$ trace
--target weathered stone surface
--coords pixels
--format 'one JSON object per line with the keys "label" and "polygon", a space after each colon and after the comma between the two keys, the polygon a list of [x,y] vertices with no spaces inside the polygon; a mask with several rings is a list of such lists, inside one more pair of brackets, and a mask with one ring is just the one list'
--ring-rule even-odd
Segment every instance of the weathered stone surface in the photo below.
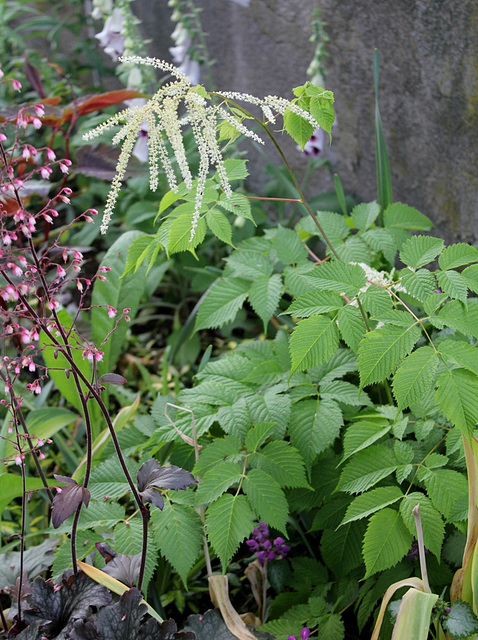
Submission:
{"label": "weathered stone surface", "polygon": [[[438,233],[448,239],[478,241],[478,3],[474,0],[401,0],[395,3],[388,0],[302,0],[252,0],[248,9],[224,0],[197,0],[212,57],[218,60],[211,74],[216,86],[263,95],[271,93],[290,97],[290,89],[305,80],[314,45],[309,42],[311,17],[315,5],[319,6],[329,35],[326,86],[335,92],[339,126],[328,154],[347,191],[361,201],[376,198],[373,120],[372,56],[374,48],[378,48],[381,56],[380,105],[391,161],[394,198],[416,207],[435,221]],[[167,36],[172,30],[166,0],[142,0],[131,5],[144,21],[145,36],[153,38],[149,53],[164,56],[170,43]],[[259,190],[263,177],[257,157],[252,164],[251,185]],[[316,192],[331,186],[321,170],[314,185]],[[291,143],[287,146],[299,169],[304,166]]]}

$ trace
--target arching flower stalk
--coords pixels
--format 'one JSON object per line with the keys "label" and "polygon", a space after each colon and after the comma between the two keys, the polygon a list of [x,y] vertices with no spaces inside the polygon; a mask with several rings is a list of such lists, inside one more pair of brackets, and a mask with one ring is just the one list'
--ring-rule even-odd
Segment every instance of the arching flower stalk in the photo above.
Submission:
{"label": "arching flower stalk", "polygon": [[123,125],[113,139],[113,143],[122,145],[115,176],[106,203],[101,229],[102,234],[107,230],[125,174],[128,162],[143,123],[148,122],[149,134],[148,138],[150,173],[150,187],[154,192],[158,187],[157,168],[159,162],[166,175],[170,189],[176,192],[178,187],[177,179],[168,151],[168,147],[176,160],[179,171],[187,188],[192,190],[194,181],[187,159],[183,138],[184,127],[191,127],[200,155],[199,170],[195,185],[196,191],[195,206],[191,226],[191,240],[193,239],[200,215],[206,178],[210,169],[216,168],[222,189],[228,198],[233,194],[228,180],[218,136],[218,125],[225,121],[232,126],[237,132],[263,145],[262,139],[253,131],[245,126],[237,110],[231,111],[226,108],[228,101],[243,101],[261,109],[265,122],[275,122],[276,114],[284,114],[289,111],[305,119],[316,129],[320,124],[306,111],[294,103],[276,96],[267,96],[262,99],[247,94],[232,92],[220,92],[215,94],[214,101],[217,97],[225,99],[221,104],[212,103],[213,97],[200,85],[193,85],[188,77],[171,64],[157,59],[132,56],[119,59],[126,63],[147,65],[171,74],[174,80],[162,86],[144,105],[123,110],[86,134],[83,139],[90,140],[117,125]]}

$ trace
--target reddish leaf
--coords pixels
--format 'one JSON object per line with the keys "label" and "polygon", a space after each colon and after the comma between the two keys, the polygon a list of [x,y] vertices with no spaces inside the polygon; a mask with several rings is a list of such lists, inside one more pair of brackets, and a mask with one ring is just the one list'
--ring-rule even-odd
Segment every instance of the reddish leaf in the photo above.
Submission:
{"label": "reddish leaf", "polygon": [[29,62],[27,53],[25,51],[25,65],[24,63],[26,77],[32,86],[35,91],[36,91],[40,98],[45,99],[46,95],[41,78],[40,74],[37,68],[35,67]]}
{"label": "reddish leaf", "polygon": [[66,119],[71,109],[71,115],[68,119],[74,114],[78,116],[84,115],[91,112],[101,110],[105,108],[131,99],[145,97],[145,94],[134,90],[123,89],[90,96],[84,96],[72,102],[65,108],[64,115]]}

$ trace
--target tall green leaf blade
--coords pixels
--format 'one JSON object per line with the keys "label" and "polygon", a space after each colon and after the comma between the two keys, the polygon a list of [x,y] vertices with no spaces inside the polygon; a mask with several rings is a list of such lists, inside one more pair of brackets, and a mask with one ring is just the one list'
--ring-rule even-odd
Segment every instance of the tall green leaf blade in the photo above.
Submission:
{"label": "tall green leaf blade", "polygon": [[358,363],[362,388],[367,385],[383,381],[393,373],[403,359],[413,348],[420,336],[420,329],[413,325],[406,328],[390,325],[386,325],[366,334],[358,349]]}
{"label": "tall green leaf blade", "polygon": [[375,120],[375,147],[378,200],[382,213],[393,200],[392,192],[391,175],[386,144],[384,132],[380,113],[378,97],[379,93],[379,57],[378,50],[375,48],[373,60],[373,75],[374,83],[375,105],[374,122]]}
{"label": "tall green leaf blade", "polygon": [[478,421],[478,376],[466,369],[445,370],[439,377],[437,381],[436,401],[444,415],[468,437],[471,437]]}
{"label": "tall green leaf blade", "polygon": [[264,325],[264,329],[266,332],[268,322],[277,309],[283,290],[282,278],[278,273],[271,276],[260,276],[253,282],[249,292],[249,301],[254,310],[261,319]]}
{"label": "tall green leaf blade", "polygon": [[445,526],[441,516],[432,504],[431,500],[421,492],[412,492],[406,495],[400,506],[400,512],[407,527],[413,537],[416,537],[416,527],[414,517],[412,511],[418,504],[420,508],[420,517],[423,529],[424,543],[425,547],[435,554],[437,558],[440,558],[442,545],[445,533]]}
{"label": "tall green leaf blade", "polygon": [[127,314],[134,320],[146,282],[146,266],[141,266],[136,272],[121,278],[124,271],[129,247],[138,238],[143,236],[140,232],[130,231],[120,236],[112,245],[102,260],[102,265],[111,269],[106,275],[106,281],[97,280],[93,289],[91,319],[93,341],[99,345],[109,333],[113,332],[101,348],[104,353],[103,360],[97,364],[98,376],[113,370],[124,346],[129,325],[124,321],[117,323],[117,318],[108,316],[108,306],[115,308],[120,314],[126,305],[130,310]]}
{"label": "tall green leaf blade", "polygon": [[235,278],[223,278],[213,284],[206,294],[199,308],[196,323],[196,331],[205,328],[217,328],[233,320],[247,297],[250,285],[246,280]]}
{"label": "tall green leaf blade", "polygon": [[203,477],[195,494],[195,501],[197,505],[213,502],[233,485],[239,483],[242,478],[242,469],[240,465],[236,463],[228,461],[224,461],[208,471]]}
{"label": "tall green leaf blade", "polygon": [[399,467],[399,462],[391,450],[385,445],[380,444],[378,445],[373,445],[364,450],[357,452],[346,465],[340,477],[337,489],[351,493],[360,493],[365,491],[381,480],[394,472]]}
{"label": "tall green leaf blade", "polygon": [[240,544],[253,530],[255,515],[251,509],[245,496],[241,495],[225,494],[211,505],[207,510],[206,523],[207,536],[213,548],[221,561],[224,574],[230,561]]}
{"label": "tall green leaf blade", "polygon": [[319,365],[327,361],[334,353],[338,347],[338,330],[334,320],[321,316],[313,316],[299,322],[290,339],[290,349],[292,364],[291,372],[298,371],[303,371],[311,367]]}
{"label": "tall green leaf blade", "polygon": [[400,252],[400,260],[405,264],[413,269],[417,269],[431,262],[440,254],[444,247],[444,243],[442,239],[429,236],[419,236],[410,237],[403,245]]}
{"label": "tall green leaf blade", "polygon": [[437,354],[434,349],[428,346],[423,346],[418,349],[406,357],[394,375],[393,384],[393,392],[397,401],[399,409],[404,409],[421,400],[430,389],[434,381],[439,359]]}
{"label": "tall green leaf blade", "polygon": [[458,244],[453,244],[445,248],[438,260],[439,266],[444,271],[457,268],[473,262],[478,262],[478,249],[465,243],[456,243]]}
{"label": "tall green leaf blade", "polygon": [[363,553],[366,569],[365,579],[380,571],[385,570],[397,564],[408,551],[411,545],[413,538],[405,525],[399,512],[389,508],[385,508],[372,516],[365,534],[363,544]]}
{"label": "tall green leaf blade", "polygon": [[191,507],[166,501],[162,511],[154,510],[151,518],[154,537],[161,553],[170,563],[180,576],[186,586],[188,573],[193,565],[201,549],[202,543],[202,523],[198,514]]}
{"label": "tall green leaf blade", "polygon": [[149,248],[156,238],[151,235],[144,234],[135,239],[131,244],[128,249],[126,261],[122,277],[135,272],[140,267]]}
{"label": "tall green leaf blade", "polygon": [[277,529],[286,535],[286,523],[288,515],[288,504],[285,495],[277,482],[267,473],[261,469],[258,468],[249,470],[244,480],[243,489],[251,506],[261,521]]}
{"label": "tall green leaf blade", "polygon": [[403,498],[403,494],[399,487],[395,486],[378,487],[358,496],[357,496],[349,506],[341,524],[343,525],[358,519],[362,519],[394,503]]}

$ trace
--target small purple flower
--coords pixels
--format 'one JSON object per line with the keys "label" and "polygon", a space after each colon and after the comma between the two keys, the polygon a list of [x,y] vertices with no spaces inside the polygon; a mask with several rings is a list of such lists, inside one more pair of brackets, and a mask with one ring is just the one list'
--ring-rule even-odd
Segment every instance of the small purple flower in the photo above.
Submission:
{"label": "small purple flower", "polygon": [[[307,640],[309,637],[311,633],[308,627],[304,627],[301,631],[300,636],[300,640]],[[292,635],[289,635],[287,639],[288,640],[297,640],[296,636]]]}
{"label": "small purple flower", "polygon": [[254,527],[251,539],[246,541],[246,543],[250,550],[257,553],[257,557],[260,563],[263,564],[268,560],[272,560],[278,558],[285,558],[290,550],[290,547],[284,543],[284,539],[282,537],[278,537],[272,541],[269,538],[270,534],[268,526],[264,522],[260,522],[258,526]]}

